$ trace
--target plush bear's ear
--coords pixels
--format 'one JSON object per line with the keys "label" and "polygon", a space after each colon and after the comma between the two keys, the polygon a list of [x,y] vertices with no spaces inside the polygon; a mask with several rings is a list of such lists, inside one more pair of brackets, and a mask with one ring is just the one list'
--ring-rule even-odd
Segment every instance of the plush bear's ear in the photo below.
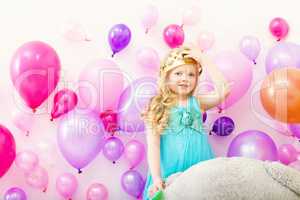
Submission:
{"label": "plush bear's ear", "polygon": [[300,196],[300,172],[295,169],[292,168],[284,165],[278,162],[264,162],[264,167],[269,176],[270,176],[275,180],[285,187],[289,188],[290,190],[294,192],[298,195]]}

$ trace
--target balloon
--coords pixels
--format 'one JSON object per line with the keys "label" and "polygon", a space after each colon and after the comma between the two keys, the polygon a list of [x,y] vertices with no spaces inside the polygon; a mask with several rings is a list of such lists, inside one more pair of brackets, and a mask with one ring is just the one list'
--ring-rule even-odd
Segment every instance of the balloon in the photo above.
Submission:
{"label": "balloon", "polygon": [[157,84],[155,79],[150,77],[142,77],[132,82],[129,86],[125,88],[120,97],[119,102],[118,109],[119,113],[118,118],[118,122],[121,130],[128,132],[142,132],[144,129],[144,122],[140,115],[143,109],[144,110],[149,102],[150,98],[154,96],[157,92]]}
{"label": "balloon", "polygon": [[4,200],[27,200],[27,198],[26,194],[22,189],[17,187],[12,187],[14,188],[9,188],[11,189],[7,190],[4,196]]}
{"label": "balloon", "polygon": [[293,162],[288,165],[289,166],[299,171],[300,173],[300,160]]}
{"label": "balloon", "polygon": [[197,24],[198,21],[199,23],[200,15],[200,9],[197,7],[194,6],[184,10],[182,16],[182,26],[189,25],[193,25]]}
{"label": "balloon", "polygon": [[183,44],[184,40],[184,33],[183,28],[178,25],[174,24],[170,24],[172,25],[169,25],[164,29],[163,34],[164,40],[170,48],[175,48]]}
{"label": "balloon", "polygon": [[293,133],[293,137],[294,136],[299,139],[300,139],[300,124],[289,124],[288,126],[289,130]]}
{"label": "balloon", "polygon": [[1,125],[0,126],[0,169],[0,178],[6,173],[15,159],[16,155],[16,146],[14,138],[10,131],[5,127]]}
{"label": "balloon", "polygon": [[145,8],[141,17],[141,24],[145,30],[146,35],[150,29],[151,28],[157,23],[158,19],[158,8],[156,6],[152,5],[147,5]]}
{"label": "balloon", "polygon": [[206,120],[207,118],[207,112],[204,112],[202,116],[203,124]]}
{"label": "balloon", "polygon": [[42,167],[40,166],[36,166],[34,169],[27,173],[25,173],[25,176],[27,184],[35,188],[43,190],[43,192],[46,192],[48,185],[48,174],[46,170]]}
{"label": "balloon", "polygon": [[110,160],[115,164],[116,161],[120,158],[124,151],[124,146],[121,140],[116,137],[111,137],[107,139],[103,147],[103,153],[105,157],[109,160]]}
{"label": "balloon", "polygon": [[279,68],[289,67],[291,66],[295,67],[300,68],[300,45],[299,45],[292,43],[287,42],[283,42],[277,44],[269,50],[267,55],[266,58],[266,71],[268,74],[272,71]]}
{"label": "balloon", "polygon": [[277,38],[277,41],[279,41],[287,36],[287,35],[289,31],[289,26],[285,19],[278,17],[276,17],[271,21],[269,25],[269,29],[272,35]]}
{"label": "balloon", "polygon": [[71,199],[75,193],[78,187],[78,183],[76,177],[73,175],[69,173],[64,173],[60,175],[59,175],[56,180],[56,189],[59,194],[66,199]]}
{"label": "balloon", "polygon": [[234,138],[231,142],[227,153],[227,157],[233,157],[238,156],[251,158],[266,161],[264,160],[277,161],[277,149],[275,144],[271,137],[269,136],[265,133],[261,131],[255,130],[249,130],[241,133]]}
{"label": "balloon", "polygon": [[211,132],[212,132],[219,136],[226,136],[230,135],[233,131],[235,127],[234,122],[231,118],[224,116],[215,120],[215,121],[212,128]]}
{"label": "balloon", "polygon": [[78,101],[76,93],[73,91],[68,89],[64,89],[57,92],[54,97],[54,104],[51,113],[51,121],[70,111],[75,108],[76,104],[77,106],[77,101]]}
{"label": "balloon", "polygon": [[271,74],[266,77],[262,84],[260,91],[260,97],[262,104],[264,108],[271,117],[282,122],[291,123],[300,123],[300,103],[299,105],[300,97],[300,70],[295,68],[283,68],[281,69],[274,70]]}
{"label": "balloon", "polygon": [[[116,110],[119,98],[124,86],[123,74],[119,67],[112,61],[108,59],[101,59],[90,63],[80,74],[79,83],[79,107],[83,107],[90,110],[94,110],[95,112],[100,113],[106,110]],[[113,82],[113,87],[110,86]]]}
{"label": "balloon", "polygon": [[95,183],[93,184],[88,188],[87,193],[87,200],[108,200],[109,196],[107,188],[102,184],[99,183]]}
{"label": "balloon", "polygon": [[121,179],[121,183],[123,190],[133,197],[139,198],[141,195],[143,191],[144,185],[144,181],[141,175],[138,171],[132,170],[128,170],[122,175]]}
{"label": "balloon", "polygon": [[208,32],[204,31],[199,33],[197,41],[198,45],[202,51],[206,51],[210,49],[211,49],[212,45],[213,47],[214,41],[214,37],[213,33]]}
{"label": "balloon", "polygon": [[11,78],[15,87],[23,99],[29,107],[33,109],[33,111],[45,101],[55,88],[59,80],[61,67],[59,58],[57,54],[53,48],[47,44],[43,42],[37,41],[33,41],[24,44],[16,51],[13,57],[11,62],[10,69]]}
{"label": "balloon", "polygon": [[37,166],[39,162],[39,158],[38,157],[34,152],[30,151],[22,151],[17,154],[15,161],[16,166],[21,170],[26,173],[30,172],[31,171]]}
{"label": "balloon", "polygon": [[249,60],[253,61],[254,64],[256,64],[256,59],[258,56],[260,52],[261,48],[259,40],[256,37],[252,36],[246,36],[244,37],[243,37],[239,44],[240,50]]}
{"label": "balloon", "polygon": [[100,114],[100,117],[104,126],[105,130],[108,132],[113,133],[118,130],[119,130],[117,118],[117,113],[116,113],[111,110],[107,110]]}
{"label": "balloon", "polygon": [[151,71],[155,72],[159,70],[160,63],[160,59],[157,52],[152,48],[148,47],[143,47],[137,51],[137,56],[136,54],[137,63],[145,70],[147,74],[148,73]]}
{"label": "balloon", "polygon": [[[78,172],[81,173],[81,169],[90,163],[98,154],[101,150],[103,142],[104,134],[104,129],[100,120],[97,114],[92,112],[87,113],[83,113],[83,111],[73,110],[63,117],[59,123],[57,139],[59,148],[62,153],[64,157],[74,168],[78,169]],[[78,148],[83,147],[85,148]]]}
{"label": "balloon", "polygon": [[124,24],[116,24],[110,29],[108,37],[109,42],[112,52],[113,52],[112,57],[126,47],[129,43],[131,39],[131,32],[129,28]]}
{"label": "balloon", "polygon": [[239,100],[247,91],[251,84],[252,80],[252,68],[251,64],[244,56],[239,53],[227,51],[218,54],[215,59],[215,63],[224,75],[231,85],[231,89],[230,93],[225,100],[219,105],[221,109],[224,109],[229,107]]}
{"label": "balloon", "polygon": [[124,153],[125,157],[129,164],[130,169],[132,169],[134,168],[143,160],[145,152],[145,149],[143,144],[137,140],[131,140],[131,141],[127,143],[125,147],[125,151]]}
{"label": "balloon", "polygon": [[79,23],[74,21],[70,21],[66,23],[65,23],[62,28],[62,36],[67,40],[73,42],[90,41],[90,40],[86,32],[86,31],[82,25],[82,24]]}
{"label": "balloon", "polygon": [[13,124],[27,136],[28,136],[32,128],[34,121],[34,115],[31,113],[21,111],[17,109],[15,109],[12,114],[12,120]]}
{"label": "balloon", "polygon": [[282,163],[286,165],[287,165],[297,160],[297,152],[295,148],[294,149],[293,145],[289,144],[284,144],[280,146],[279,145],[278,152],[278,158],[280,161]]}

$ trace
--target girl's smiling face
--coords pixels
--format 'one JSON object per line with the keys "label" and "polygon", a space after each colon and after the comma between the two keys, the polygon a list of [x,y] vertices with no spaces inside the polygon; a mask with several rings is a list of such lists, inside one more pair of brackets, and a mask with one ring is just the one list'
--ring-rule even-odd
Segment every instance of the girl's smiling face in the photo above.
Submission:
{"label": "girl's smiling face", "polygon": [[167,78],[167,84],[171,91],[181,96],[186,96],[191,93],[191,92],[196,86],[198,81],[198,77],[199,73],[197,68],[196,65],[192,64],[185,64],[177,67],[173,69],[168,73]]}

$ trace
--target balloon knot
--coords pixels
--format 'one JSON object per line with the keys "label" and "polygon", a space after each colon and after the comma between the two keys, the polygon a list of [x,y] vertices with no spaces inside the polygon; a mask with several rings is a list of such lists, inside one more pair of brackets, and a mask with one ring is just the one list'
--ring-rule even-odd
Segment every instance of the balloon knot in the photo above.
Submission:
{"label": "balloon knot", "polygon": [[78,174],[81,174],[82,173],[81,169],[78,169]]}

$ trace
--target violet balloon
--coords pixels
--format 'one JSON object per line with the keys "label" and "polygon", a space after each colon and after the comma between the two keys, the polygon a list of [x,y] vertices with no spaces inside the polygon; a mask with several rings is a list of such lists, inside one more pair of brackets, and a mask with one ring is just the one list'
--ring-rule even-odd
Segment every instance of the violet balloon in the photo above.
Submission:
{"label": "violet balloon", "polygon": [[134,170],[128,170],[122,175],[121,179],[121,183],[123,190],[133,197],[140,198],[140,197],[142,194],[144,187],[144,181],[141,175],[138,171]]}
{"label": "violet balloon", "polygon": [[125,157],[129,164],[130,169],[132,169],[138,165],[143,159],[145,154],[145,148],[143,144],[137,140],[133,140],[129,142],[128,142],[125,147],[125,151],[124,153]]}
{"label": "violet balloon", "polygon": [[280,146],[279,145],[278,152],[278,158],[282,164],[288,165],[293,162],[297,160],[297,157],[298,153],[294,147],[292,146],[294,145],[288,144],[284,144]]}
{"label": "violet balloon", "polygon": [[175,48],[183,44],[185,36],[184,37],[184,32],[181,26],[174,24],[170,24],[172,25],[169,25],[164,29],[163,34],[164,40],[170,48]]}
{"label": "violet balloon", "polygon": [[87,195],[87,200],[108,200],[109,196],[109,194],[107,189],[103,184],[97,183],[93,183],[95,184],[90,185],[87,191],[86,197]]}
{"label": "violet balloon", "polygon": [[[101,122],[99,117],[97,113],[92,112],[86,113],[82,111],[75,109],[63,117],[59,123],[57,136],[58,146],[64,157],[74,168],[78,169],[78,172],[81,173],[81,169],[90,163],[98,154],[101,150],[103,144],[104,138],[104,128]],[[85,148],[79,148],[83,146]]]}
{"label": "violet balloon", "polygon": [[132,82],[129,86],[125,88],[121,95],[119,100],[118,111],[119,111],[118,118],[118,122],[121,130],[128,132],[142,132],[145,128],[143,119],[140,117],[141,113],[146,107],[149,102],[150,98],[157,94],[157,86],[156,79],[149,77],[142,77]]}
{"label": "violet balloon", "polygon": [[12,187],[14,188],[11,188],[5,192],[4,196],[4,200],[27,200],[27,196],[25,192],[20,188],[16,187]]}
{"label": "violet balloon", "polygon": [[279,68],[288,67],[295,67],[300,68],[300,45],[288,42],[283,42],[277,44],[269,50],[267,54],[265,63],[266,65],[266,71],[268,74],[272,71]]}
{"label": "violet balloon", "polygon": [[74,109],[77,104],[78,100],[76,93],[73,91],[68,89],[64,89],[57,92],[54,97],[54,105],[51,112],[51,121]]}
{"label": "violet balloon", "polygon": [[56,189],[59,194],[66,199],[71,199],[75,193],[78,187],[78,183],[76,177],[73,175],[69,173],[64,173],[60,175],[59,175],[56,180]]}
{"label": "violet balloon", "polygon": [[227,136],[231,134],[234,130],[235,127],[234,122],[230,117],[223,116],[215,120],[215,121],[212,128],[211,132],[212,132],[219,136]]}
{"label": "violet balloon", "polygon": [[271,21],[269,25],[269,29],[272,35],[277,38],[277,41],[279,41],[287,36],[287,35],[289,31],[289,26],[285,19],[278,17],[276,17]]}
{"label": "violet balloon", "polygon": [[129,43],[131,39],[131,32],[129,28],[129,27],[124,24],[116,24],[111,28],[109,32],[108,39],[110,45],[113,53],[112,56],[112,57],[126,47]]}
{"label": "violet balloon", "polygon": [[106,140],[104,145],[103,148],[103,153],[105,157],[109,160],[110,160],[114,163],[121,157],[124,151],[124,147],[123,143],[119,138],[115,137],[111,137]]}
{"label": "violet balloon", "polygon": [[11,78],[16,89],[20,95],[29,107],[33,109],[33,111],[43,103],[48,97],[56,87],[60,77],[60,73],[61,67],[59,58],[56,52],[52,47],[47,44],[43,42],[37,41],[34,41],[23,44],[20,48],[18,48],[13,57],[10,66],[10,72]]}
{"label": "violet balloon", "polygon": [[240,47],[240,51],[250,60],[253,61],[254,64],[256,64],[256,59],[258,56],[260,52],[261,48],[259,40],[256,37],[252,36],[244,36],[240,42],[239,47]]}
{"label": "violet balloon", "polygon": [[271,137],[265,133],[261,131],[255,130],[249,130],[241,133],[234,138],[231,142],[227,153],[227,157],[232,157],[239,156],[251,158],[266,161],[264,160],[277,161],[278,156],[276,146],[275,144]]}
{"label": "violet balloon", "polygon": [[300,139],[300,124],[289,124],[288,127],[291,132],[292,132],[293,136],[294,136],[299,139]]}

